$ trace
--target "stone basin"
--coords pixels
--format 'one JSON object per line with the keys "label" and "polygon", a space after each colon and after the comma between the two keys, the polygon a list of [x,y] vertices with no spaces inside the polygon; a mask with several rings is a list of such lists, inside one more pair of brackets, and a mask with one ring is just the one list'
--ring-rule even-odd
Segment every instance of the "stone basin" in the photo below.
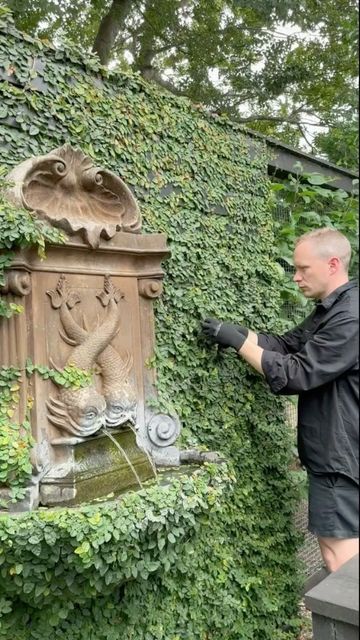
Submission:
{"label": "stone basin", "polygon": [[137,446],[135,432],[129,427],[111,431],[111,435],[118,444],[119,448],[104,432],[73,447],[72,458],[70,462],[53,467],[50,474],[43,476],[40,487],[40,503],[44,506],[54,506],[58,505],[69,506],[91,501],[100,498],[104,498],[110,494],[117,496],[128,490],[139,488],[143,482],[155,477],[154,468],[149,459],[148,455]]}

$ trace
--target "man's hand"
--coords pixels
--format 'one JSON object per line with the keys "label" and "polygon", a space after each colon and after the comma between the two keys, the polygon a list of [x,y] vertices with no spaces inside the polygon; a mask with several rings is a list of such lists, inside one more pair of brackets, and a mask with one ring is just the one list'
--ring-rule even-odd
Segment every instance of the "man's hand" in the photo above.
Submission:
{"label": "man's hand", "polygon": [[205,336],[213,342],[225,347],[233,347],[237,351],[241,348],[245,341],[248,334],[248,329],[239,325],[235,325],[231,323],[223,322],[214,318],[206,318],[202,323],[202,330]]}

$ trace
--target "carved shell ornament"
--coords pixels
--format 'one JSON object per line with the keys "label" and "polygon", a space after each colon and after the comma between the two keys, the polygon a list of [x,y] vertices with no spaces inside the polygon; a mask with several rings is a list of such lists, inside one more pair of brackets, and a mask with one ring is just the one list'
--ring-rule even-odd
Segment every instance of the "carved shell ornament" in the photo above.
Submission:
{"label": "carved shell ornament", "polygon": [[92,160],[81,151],[67,144],[46,155],[30,158],[13,169],[7,178],[15,184],[8,190],[8,197],[28,209],[32,210],[55,226],[65,230],[69,235],[80,232],[85,241],[94,249],[99,245],[100,237],[110,239],[119,231],[138,233],[141,228],[141,220],[138,205],[130,190],[120,178],[110,171],[95,166]]}

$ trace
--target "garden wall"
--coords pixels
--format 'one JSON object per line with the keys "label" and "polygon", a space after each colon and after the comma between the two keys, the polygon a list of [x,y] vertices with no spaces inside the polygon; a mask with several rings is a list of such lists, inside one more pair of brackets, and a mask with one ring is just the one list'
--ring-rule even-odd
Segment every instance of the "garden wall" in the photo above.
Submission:
{"label": "garden wall", "polygon": [[120,176],[132,190],[140,205],[144,232],[166,232],[172,256],[165,264],[164,296],[156,303],[156,365],[158,373],[159,407],[175,410],[183,424],[182,447],[201,447],[221,452],[230,463],[229,472],[217,467],[203,470],[197,479],[182,480],[175,489],[153,490],[127,497],[123,506],[95,505],[78,510],[46,511],[0,519],[1,560],[0,638],[23,640],[50,637],[63,640],[282,640],[296,638],[298,586],[296,563],[298,538],[292,521],[297,495],[289,468],[294,438],[283,422],[283,399],[272,396],[261,378],[232,353],[209,348],[199,334],[199,321],[208,314],[270,331],[278,328],[280,274],[274,260],[273,223],[269,208],[266,146],[260,141],[254,143],[238,125],[149,85],[137,76],[108,72],[91,59],[85,60],[77,50],[60,50],[16,32],[7,14],[0,6],[0,162],[7,170],[31,155],[43,154],[68,142]]}

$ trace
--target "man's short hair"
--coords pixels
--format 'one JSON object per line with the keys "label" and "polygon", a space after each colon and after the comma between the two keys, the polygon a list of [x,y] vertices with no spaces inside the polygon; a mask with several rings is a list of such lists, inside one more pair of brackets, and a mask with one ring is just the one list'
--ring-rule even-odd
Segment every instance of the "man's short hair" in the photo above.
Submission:
{"label": "man's short hair", "polygon": [[295,246],[307,240],[313,241],[319,256],[325,258],[337,257],[342,263],[346,271],[348,271],[351,257],[351,246],[349,240],[339,231],[330,227],[324,227],[307,232],[299,237],[296,241]]}

